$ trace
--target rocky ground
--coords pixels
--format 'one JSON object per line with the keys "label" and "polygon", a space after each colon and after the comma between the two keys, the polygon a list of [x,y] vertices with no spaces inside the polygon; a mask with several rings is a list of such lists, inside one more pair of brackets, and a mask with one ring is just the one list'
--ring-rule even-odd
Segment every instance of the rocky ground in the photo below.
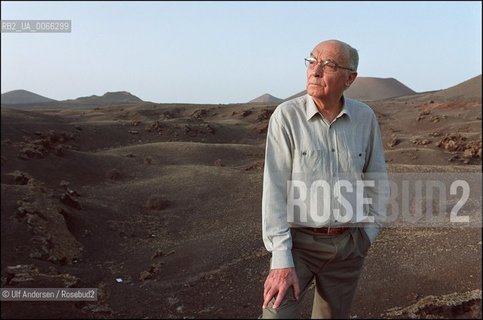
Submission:
{"label": "rocky ground", "polygon": [[[269,258],[261,239],[261,195],[265,137],[269,118],[276,106],[259,104],[211,105],[176,105],[141,103],[106,107],[21,110],[2,108],[1,205],[1,274],[2,288],[45,287],[98,288],[97,302],[1,302],[1,318],[253,318],[259,316],[264,279],[268,272]],[[351,313],[353,318],[481,318],[481,223],[464,227],[386,228],[369,251]],[[410,99],[390,99],[371,103],[380,121],[389,173],[449,173],[462,176],[473,175],[481,180],[481,102],[425,101]],[[310,302],[305,300],[302,316],[310,316]],[[477,217],[481,209],[481,205],[471,213]]]}

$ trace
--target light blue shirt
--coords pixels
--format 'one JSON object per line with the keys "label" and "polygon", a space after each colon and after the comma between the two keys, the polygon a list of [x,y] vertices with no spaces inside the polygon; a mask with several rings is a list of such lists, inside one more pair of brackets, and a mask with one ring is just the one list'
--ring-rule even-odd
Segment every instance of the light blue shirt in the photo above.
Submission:
{"label": "light blue shirt", "polygon": [[313,100],[308,94],[283,103],[276,108],[270,119],[267,135],[263,184],[262,215],[263,240],[266,248],[272,253],[271,269],[294,267],[291,250],[292,246],[290,227],[317,227],[362,226],[373,243],[386,216],[389,188],[379,125],[372,109],[365,104],[345,97],[342,110],[332,123],[328,122],[319,112]]}

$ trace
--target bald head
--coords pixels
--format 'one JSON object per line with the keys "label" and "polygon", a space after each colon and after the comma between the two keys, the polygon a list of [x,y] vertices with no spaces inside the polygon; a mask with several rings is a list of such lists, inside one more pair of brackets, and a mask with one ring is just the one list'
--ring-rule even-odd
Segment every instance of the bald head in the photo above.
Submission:
{"label": "bald head", "polygon": [[341,58],[345,60],[344,61],[353,71],[357,71],[359,60],[359,56],[357,50],[352,47],[346,43],[338,40],[333,39],[331,40],[327,40],[320,43],[314,48],[314,52],[318,48],[325,48],[329,47],[339,53]]}

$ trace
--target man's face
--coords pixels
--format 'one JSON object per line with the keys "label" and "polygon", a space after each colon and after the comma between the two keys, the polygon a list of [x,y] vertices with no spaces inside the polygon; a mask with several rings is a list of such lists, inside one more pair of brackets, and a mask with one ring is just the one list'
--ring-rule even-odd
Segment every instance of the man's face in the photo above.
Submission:
{"label": "man's face", "polygon": [[[355,79],[358,73],[339,68],[334,72],[330,72],[329,67],[326,67],[326,72],[321,64],[316,64],[307,67],[307,93],[312,97],[321,99],[334,98],[339,98],[343,93],[347,86],[351,84]],[[325,60],[329,60],[343,67],[349,67],[349,53],[346,47],[337,42],[331,41],[326,41],[317,45],[311,53],[311,56],[319,61]]]}

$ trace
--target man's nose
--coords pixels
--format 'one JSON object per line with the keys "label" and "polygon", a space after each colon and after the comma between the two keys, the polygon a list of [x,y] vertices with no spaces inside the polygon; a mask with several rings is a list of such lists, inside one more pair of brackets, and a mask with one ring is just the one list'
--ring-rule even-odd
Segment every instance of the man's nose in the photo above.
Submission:
{"label": "man's nose", "polygon": [[316,66],[314,68],[313,72],[315,77],[321,77],[323,73],[324,69],[323,71],[323,64],[319,62],[317,62]]}
{"label": "man's nose", "polygon": [[314,70],[313,71],[313,76],[317,78],[322,76],[323,72],[323,67],[322,69],[321,64],[317,64]]}

